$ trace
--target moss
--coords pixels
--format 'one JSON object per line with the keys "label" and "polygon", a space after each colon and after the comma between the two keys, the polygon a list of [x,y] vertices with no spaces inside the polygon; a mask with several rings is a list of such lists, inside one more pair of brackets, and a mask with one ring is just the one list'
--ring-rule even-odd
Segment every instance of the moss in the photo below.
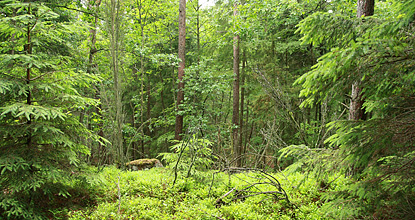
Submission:
{"label": "moss", "polygon": [[141,170],[147,168],[157,167],[161,167],[163,166],[159,160],[157,159],[139,159],[137,160],[131,161],[127,163],[126,162],[126,166],[131,167],[136,166],[138,170]]}

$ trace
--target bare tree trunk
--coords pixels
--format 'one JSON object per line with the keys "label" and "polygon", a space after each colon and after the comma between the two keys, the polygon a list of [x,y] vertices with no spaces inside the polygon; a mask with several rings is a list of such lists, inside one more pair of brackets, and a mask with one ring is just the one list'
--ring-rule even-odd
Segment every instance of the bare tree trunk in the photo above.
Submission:
{"label": "bare tree trunk", "polygon": [[[245,80],[246,57],[246,53],[247,52],[243,51],[242,69],[242,79],[241,83],[242,85],[241,90],[240,117],[240,128],[239,141],[240,155],[242,155],[244,154],[243,149],[243,143],[244,125],[244,106],[245,90],[244,86]],[[244,161],[241,157],[241,165],[242,165]]]}
{"label": "bare tree trunk", "polygon": [[[351,99],[349,111],[349,120],[365,120],[366,116],[363,110],[363,105],[364,101],[362,97],[363,96],[362,92],[361,83],[360,81],[357,81],[353,83],[352,88]],[[372,16],[374,13],[374,5],[375,1],[373,0],[358,0],[357,3],[357,17],[368,16]]]}
{"label": "bare tree trunk", "polygon": [[123,136],[122,132],[123,120],[122,103],[121,101],[122,97],[121,78],[119,68],[121,46],[121,38],[120,27],[121,23],[120,6],[120,0],[110,0],[109,17],[109,24],[110,44],[111,64],[111,68],[113,72],[114,83],[115,111],[115,126],[113,144],[116,162],[120,164],[124,164],[125,160],[124,156],[123,141]]}
{"label": "bare tree trunk", "polygon": [[178,82],[177,105],[176,121],[175,130],[175,140],[182,140],[181,134],[183,133],[183,118],[182,109],[179,105],[183,104],[184,98],[184,83],[183,81],[185,65],[185,48],[186,26],[186,0],[180,0],[179,7],[179,39],[178,52],[178,56],[181,60],[179,64],[178,73]]}
{"label": "bare tree trunk", "polygon": [[[245,121],[246,125],[245,128],[245,136],[244,134],[245,138],[244,138],[245,140],[244,145],[241,147],[243,148],[242,151],[243,154],[246,155],[247,147],[248,142],[249,144],[249,135],[248,131],[249,127],[249,99],[247,99],[246,104],[246,116]],[[245,163],[247,160],[247,159],[245,156]],[[245,93],[248,93],[248,91],[245,91]]]}
{"label": "bare tree trunk", "polygon": [[362,107],[364,102],[362,98],[362,89],[360,85],[360,82],[354,82],[352,86],[352,91],[350,104],[349,113],[349,120],[363,120],[364,118],[364,112]]}
{"label": "bare tree trunk", "polygon": [[[239,142],[239,127],[238,129],[239,123],[239,39],[239,35],[235,35],[233,41],[233,71],[234,75],[233,90],[233,106],[232,129],[232,135],[233,143],[234,157],[236,160],[236,166],[239,167],[241,166],[241,150]],[[235,18],[238,14],[237,3],[235,1],[234,6],[234,16]]]}
{"label": "bare tree trunk", "polygon": [[195,10],[197,13],[196,31],[197,41],[197,67],[198,65],[197,71],[197,75],[199,78],[200,62],[200,16],[199,12],[200,12],[201,5],[199,5],[199,0],[197,0],[197,5],[195,9]]}
{"label": "bare tree trunk", "polygon": [[[148,77],[148,81],[146,93],[147,100],[146,107],[146,120],[150,120],[151,116],[151,82],[148,75]],[[143,126],[141,127],[145,127],[143,135],[144,138],[147,137],[151,136],[151,131],[148,126]],[[145,154],[145,148],[143,147],[143,153],[145,157],[148,157],[148,154]],[[143,146],[147,145],[149,141],[145,141]]]}
{"label": "bare tree trunk", "polygon": [[357,3],[357,17],[359,17],[359,18],[363,16],[370,16],[374,15],[374,10],[375,0],[358,0]]}
{"label": "bare tree trunk", "polygon": [[[142,53],[140,55],[140,66],[141,78],[140,83],[141,81],[140,100],[140,125],[141,123],[140,129],[141,136],[144,137],[144,125],[143,127],[144,119],[144,71],[145,71],[144,66],[144,57]],[[140,1],[139,13],[141,32],[141,49],[143,52],[144,44],[144,25],[142,15],[142,2]],[[142,156],[144,159],[145,151],[144,142],[143,138],[140,140]]]}

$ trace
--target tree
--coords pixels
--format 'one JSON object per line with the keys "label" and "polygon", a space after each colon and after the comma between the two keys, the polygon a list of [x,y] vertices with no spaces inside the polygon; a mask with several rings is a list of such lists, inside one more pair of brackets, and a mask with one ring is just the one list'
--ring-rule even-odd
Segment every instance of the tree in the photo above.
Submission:
{"label": "tree", "polygon": [[[93,21],[92,20],[89,29],[88,27],[90,36],[89,43],[90,49],[89,47],[88,63],[86,68],[86,72],[93,74],[98,74],[98,67],[96,61],[98,50],[96,46],[97,40],[97,34],[99,17],[99,11],[102,0],[99,0],[94,2],[88,1],[87,8],[92,14],[83,14],[88,18],[92,17]],[[91,145],[91,158],[94,163],[96,160],[98,165],[102,165],[105,162],[104,157],[105,153],[105,149],[102,143],[98,141],[98,146],[96,152]],[[104,137],[103,130],[102,106],[101,103],[94,109],[96,115],[98,116],[98,135],[103,138]],[[100,95],[100,88],[99,84],[95,84],[94,87],[95,93],[93,98],[99,99]],[[80,117],[80,121],[83,122],[83,114],[81,113]]]}
{"label": "tree", "polygon": [[[89,139],[98,140],[79,121],[75,116],[75,112],[87,105],[94,106],[98,104],[97,100],[82,97],[77,90],[95,83],[97,78],[76,68],[75,61],[71,56],[79,42],[68,40],[80,33],[75,30],[83,28],[71,22],[72,16],[60,16],[67,12],[51,7],[47,7],[43,2],[9,1],[2,1],[0,5],[1,11],[0,27],[1,31],[0,67],[1,71],[0,86],[0,190],[0,217],[12,219],[44,219],[41,213],[43,209],[36,207],[48,197],[53,198],[54,195],[68,195],[64,187],[60,187],[66,179],[70,179],[70,171],[73,165],[80,164],[79,156],[89,154],[88,147],[82,144],[81,139]],[[70,1],[62,1],[61,5],[67,5]]]}
{"label": "tree", "polygon": [[[354,200],[350,207],[362,207],[361,211],[346,214],[353,218],[360,216],[384,216],[387,209],[389,218],[410,219],[413,215],[413,193],[411,187],[415,182],[415,155],[413,126],[415,86],[407,83],[414,80],[415,67],[414,56],[414,39],[412,35],[414,28],[411,24],[415,10],[415,1],[409,1],[403,4],[398,3],[393,6],[379,2],[376,6],[380,12],[378,17],[362,17],[354,18],[342,11],[331,13],[317,13],[308,17],[299,26],[300,31],[305,34],[303,40],[319,44],[329,43],[329,51],[318,59],[318,63],[307,73],[296,81],[302,84],[303,88],[300,94],[306,98],[303,104],[310,104],[315,100],[320,101],[328,97],[339,99],[357,81],[360,88],[364,88],[364,110],[372,115],[369,120],[344,120],[340,118],[331,122],[329,128],[333,134],[324,141],[330,146],[319,153],[308,152],[309,158],[319,158],[312,160],[313,166],[321,172],[328,172],[332,166],[353,180],[347,187],[347,191],[335,193],[335,204],[340,204],[346,201]],[[358,3],[367,11],[365,15],[373,14],[373,2],[363,1]],[[333,211],[333,216],[338,216],[341,212]],[[352,32],[339,31],[339,27]],[[403,20],[395,20],[399,14]]]}
{"label": "tree", "polygon": [[178,81],[177,104],[176,106],[177,110],[176,116],[175,135],[175,140],[182,140],[181,134],[183,133],[183,117],[182,106],[184,99],[184,83],[183,79],[185,71],[185,52],[186,30],[186,0],[180,0],[179,7],[179,37],[178,56],[181,61],[179,62],[178,75]]}
{"label": "tree", "polygon": [[121,0],[107,0],[106,3],[107,4],[106,13],[108,20],[106,21],[110,44],[110,62],[111,70],[113,75],[114,109],[114,119],[115,119],[113,127],[115,128],[112,135],[113,154],[116,163],[121,164],[125,164],[126,160],[124,148],[123,143],[123,121],[124,119],[122,101],[122,83],[121,70],[120,63],[122,55],[123,40],[121,28],[122,22],[121,23],[122,17]]}
{"label": "tree", "polygon": [[[246,53],[244,50],[242,57],[242,76],[241,85],[242,83],[241,90],[241,94],[240,109],[239,134],[239,138],[238,142],[239,146],[239,157],[242,157],[246,150],[243,144],[244,128],[244,112],[245,106],[244,108],[245,98],[245,88],[246,68],[246,62],[247,64],[246,57]],[[242,161],[245,161],[241,158],[239,162],[239,166],[242,166],[244,162]]]}
{"label": "tree", "polygon": [[[241,146],[239,142],[239,105],[239,80],[240,76],[239,65],[239,47],[240,39],[239,34],[235,33],[233,40],[233,72],[234,76],[233,87],[233,105],[232,128],[232,138],[234,154],[234,157],[236,161],[236,166],[241,167]],[[234,3],[234,10],[233,15],[236,22],[238,14],[238,5],[236,0]],[[237,27],[234,23],[234,29]]]}
{"label": "tree", "polygon": [[[141,124],[140,129],[141,127],[140,132],[144,138],[144,77],[145,72],[144,53],[145,39],[145,35],[144,31],[147,24],[147,18],[148,10],[144,10],[144,2],[140,0],[136,2],[137,6],[138,14],[138,20],[140,28],[141,37],[140,50],[141,50],[140,57],[140,68],[141,78],[140,82],[141,87],[140,92],[141,97],[140,100],[140,120]],[[145,154],[144,141],[142,137],[141,144],[141,151],[143,158]],[[135,155],[135,149],[132,150],[134,151],[133,155]]]}
{"label": "tree", "polygon": [[[350,105],[349,110],[349,120],[361,120],[366,118],[366,114],[364,113],[363,106],[364,101],[363,98],[363,94],[362,89],[359,82],[358,81],[353,83],[352,88]],[[364,17],[371,16],[374,14],[374,5],[375,1],[373,0],[358,0],[357,3],[357,17],[360,18],[364,16]]]}

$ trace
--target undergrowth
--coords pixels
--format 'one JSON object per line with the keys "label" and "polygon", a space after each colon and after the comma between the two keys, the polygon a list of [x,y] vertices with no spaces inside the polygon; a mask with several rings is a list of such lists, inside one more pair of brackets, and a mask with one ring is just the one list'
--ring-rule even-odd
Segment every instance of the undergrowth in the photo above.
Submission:
{"label": "undergrowth", "polygon": [[[329,177],[330,186],[323,185],[312,178],[304,178],[304,175],[298,172],[287,175],[283,173],[270,174],[278,180],[289,197],[289,201],[269,194],[261,194],[236,200],[236,192],[243,189],[253,183],[258,182],[258,175],[254,172],[247,172],[230,175],[226,173],[212,171],[200,172],[188,178],[179,178],[174,186],[172,186],[174,176],[169,168],[156,168],[140,171],[122,171],[114,167],[106,167],[101,174],[102,184],[95,187],[96,193],[103,196],[96,198],[96,206],[82,208],[68,211],[69,219],[173,219],[287,219],[334,219],[330,214],[332,208],[325,209],[323,194],[343,188],[348,181],[343,177]],[[268,184],[259,184],[251,188],[256,192],[276,191],[276,187]],[[232,189],[236,190],[225,196]]]}

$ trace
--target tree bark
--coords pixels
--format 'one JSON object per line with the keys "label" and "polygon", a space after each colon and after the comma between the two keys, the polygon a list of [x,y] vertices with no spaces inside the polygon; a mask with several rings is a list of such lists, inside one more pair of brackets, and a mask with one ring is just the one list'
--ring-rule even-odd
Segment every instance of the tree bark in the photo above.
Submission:
{"label": "tree bark", "polygon": [[115,128],[113,136],[113,150],[115,158],[117,163],[121,164],[125,164],[122,129],[123,123],[122,103],[121,101],[122,97],[121,84],[121,77],[119,69],[120,55],[121,36],[120,29],[121,22],[120,7],[120,0],[111,0],[109,8],[109,20],[110,47],[111,63],[111,68],[113,73],[114,83],[114,93],[115,101],[114,99],[115,109]]}
{"label": "tree bark", "polygon": [[[234,75],[233,90],[233,105],[232,128],[232,135],[233,143],[234,157],[236,161],[236,166],[239,167],[241,166],[241,150],[239,142],[239,130],[238,125],[239,127],[239,41],[240,39],[238,34],[234,36],[233,43],[233,71]],[[237,3],[235,1],[234,6],[234,16],[235,18],[238,14]]]}
{"label": "tree bark", "polygon": [[[146,111],[146,120],[150,120],[151,116],[151,83],[149,75],[148,77],[148,81],[146,93],[147,100]],[[144,132],[143,138],[150,137],[151,135],[151,131],[148,126],[143,126],[141,127],[145,127]],[[148,157],[148,154],[146,154],[144,145],[148,144],[149,141],[143,141],[144,144],[142,148],[144,158]]]}
{"label": "tree bark", "polygon": [[197,40],[197,64],[198,66],[197,71],[197,75],[199,78],[200,64],[200,11],[201,5],[199,5],[199,0],[197,0],[197,8],[195,9],[197,13],[197,24],[196,28]]}
{"label": "tree bark", "polygon": [[184,81],[183,81],[185,65],[185,48],[186,26],[186,0],[180,0],[179,7],[179,39],[178,52],[178,56],[181,60],[179,64],[178,73],[178,82],[177,105],[176,107],[177,111],[176,115],[175,134],[175,140],[181,140],[182,138],[181,134],[183,133],[183,118],[182,109],[180,105],[183,104],[184,96]]}
{"label": "tree bark", "polygon": [[353,83],[352,88],[351,98],[349,112],[349,120],[362,120],[365,118],[364,114],[363,105],[364,101],[362,98],[362,89],[359,81],[357,81]]}
{"label": "tree bark", "polygon": [[[246,58],[246,53],[247,52],[243,51],[242,59],[242,78],[241,85],[242,83],[241,92],[240,113],[240,125],[239,144],[240,155],[243,155],[243,143],[244,125],[244,106],[245,90],[244,83],[245,85]],[[241,165],[244,164],[244,161],[241,157]]]}
{"label": "tree bark", "polygon": [[359,18],[363,16],[370,16],[374,15],[374,8],[375,0],[358,0],[357,3],[357,17],[359,17]]}
{"label": "tree bark", "polygon": [[[140,124],[141,124],[140,128],[140,132],[143,138],[140,141],[142,157],[140,158],[145,158],[145,154],[144,137],[144,125],[143,127],[144,119],[144,71],[145,73],[144,64],[144,57],[142,53],[140,53],[140,66],[141,78],[140,83],[141,81],[140,98]],[[140,1],[139,6],[139,16],[141,32],[141,43],[140,47],[142,52],[144,49],[144,40],[145,42],[144,33],[144,27],[145,25],[143,21],[143,13],[142,11],[143,5],[142,1]]]}
{"label": "tree bark", "polygon": [[[361,82],[357,81],[353,83],[352,88],[350,105],[349,112],[349,120],[365,120],[366,116],[363,109],[363,105],[364,101],[362,97],[363,95],[362,91]],[[372,16],[374,13],[374,5],[375,1],[373,0],[358,0],[357,3],[357,17],[368,16]]]}

